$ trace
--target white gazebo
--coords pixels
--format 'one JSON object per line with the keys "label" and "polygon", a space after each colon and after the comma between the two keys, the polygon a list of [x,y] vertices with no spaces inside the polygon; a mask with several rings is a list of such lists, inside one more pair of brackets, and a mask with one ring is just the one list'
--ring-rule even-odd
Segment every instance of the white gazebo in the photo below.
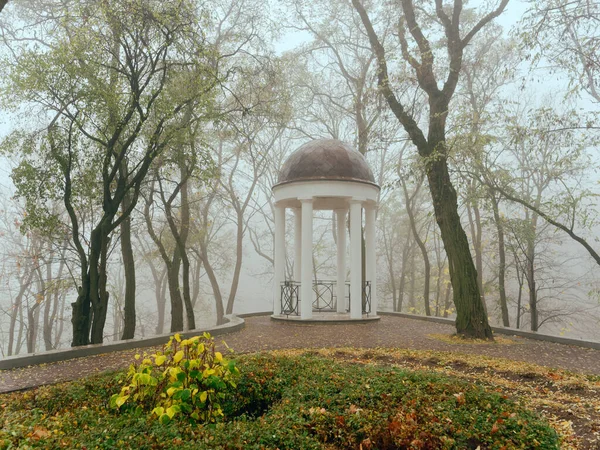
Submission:
{"label": "white gazebo", "polygon": [[[306,320],[313,320],[313,300],[317,297],[316,309],[319,310],[317,283],[313,278],[313,210],[332,210],[336,212],[337,232],[337,278],[327,286],[334,301],[333,312],[338,319],[361,320],[367,317],[375,318],[377,311],[375,221],[377,202],[380,188],[375,182],[372,172],[363,156],[347,144],[335,139],[321,139],[308,142],[293,152],[280,169],[278,181],[272,188],[275,201],[274,278],[274,300],[273,317]],[[294,271],[292,280],[286,279],[285,272],[286,260],[285,219],[287,207],[292,209],[294,214]],[[350,270],[350,281],[346,279],[347,217],[350,213],[350,244],[349,248]],[[362,254],[363,248],[362,241],[363,209],[364,213],[365,246],[365,279],[363,280]],[[349,317],[346,300],[349,296]],[[347,296],[346,287],[349,281],[349,291]]]}

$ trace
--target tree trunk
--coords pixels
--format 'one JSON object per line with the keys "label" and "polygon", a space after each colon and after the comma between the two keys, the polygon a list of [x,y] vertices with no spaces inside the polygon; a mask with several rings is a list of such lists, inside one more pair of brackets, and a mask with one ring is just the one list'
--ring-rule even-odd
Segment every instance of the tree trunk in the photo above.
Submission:
{"label": "tree trunk", "polygon": [[486,339],[493,339],[493,335],[486,316],[479,290],[477,280],[477,274],[470,251],[467,237],[462,226],[458,212],[457,196],[450,178],[446,158],[437,156],[439,151],[438,146],[444,146],[445,142],[438,139],[436,145],[432,146],[430,154],[437,155],[427,165],[427,175],[436,218],[447,255],[455,305],[457,313],[456,324],[457,334],[462,336]]}
{"label": "tree trunk", "polygon": [[165,313],[166,305],[166,293],[168,285],[167,274],[166,268],[161,276],[159,285],[160,289],[159,294],[157,291],[157,299],[158,321],[156,330],[156,334],[163,334],[164,332]]}
{"label": "tree trunk", "polygon": [[23,302],[21,302],[18,309],[19,313],[19,328],[18,335],[16,343],[16,349],[15,354],[20,354],[23,342],[23,336],[25,328],[25,319],[23,313]]}
{"label": "tree trunk", "polygon": [[82,285],[79,289],[78,300],[73,305],[73,337],[72,346],[103,343],[103,332],[106,319],[109,295],[106,289],[107,278],[106,267],[108,254],[109,234],[108,226],[111,222],[114,215],[106,212],[97,227],[93,229],[90,235],[90,249],[88,271],[82,275]]}
{"label": "tree trunk", "polygon": [[165,309],[166,302],[167,274],[166,265],[160,273],[158,271],[152,262],[148,259],[147,261],[150,268],[154,283],[155,298],[157,307],[157,325],[155,329],[155,335],[163,334],[164,330]]}
{"label": "tree trunk", "polygon": [[425,312],[426,316],[431,316],[430,299],[430,287],[431,267],[426,246],[420,237],[417,228],[412,204],[415,196],[409,197],[405,180],[402,177],[401,179],[407,211],[413,236],[421,252],[424,264],[424,288],[423,293]]}
{"label": "tree trunk", "polygon": [[37,338],[39,325],[39,318],[41,306],[46,299],[46,284],[38,263],[36,266],[35,271],[37,275],[37,292],[35,296],[35,304],[30,308],[28,307],[27,315],[28,323],[26,338],[27,353],[34,353],[36,349]]}
{"label": "tree trunk", "polygon": [[406,277],[406,271],[403,267],[400,277],[398,291],[398,296],[395,311],[400,312],[402,311],[404,296],[405,285]]}
{"label": "tree trunk", "polygon": [[78,296],[75,302],[71,304],[72,308],[72,320],[73,338],[71,344],[72,347],[87,345],[89,344],[90,313],[91,311],[90,304],[89,275],[87,274],[82,277],[82,285],[78,287]]}
{"label": "tree trunk", "polygon": [[92,302],[93,314],[91,336],[91,344],[101,344],[103,341],[103,334],[108,310],[109,294],[107,290],[107,271],[108,249],[110,238],[105,222],[100,225],[100,231],[97,238],[99,241],[99,260],[94,264],[91,263],[96,259],[90,256],[91,300]]}
{"label": "tree trunk", "polygon": [[16,325],[22,303],[22,299],[32,280],[34,272],[35,271],[31,270],[26,274],[20,279],[20,287],[14,302],[11,305],[11,309],[9,327],[7,356],[12,356],[15,345],[15,339]]}
{"label": "tree trunk", "polygon": [[456,2],[452,13],[453,19],[449,19],[440,3],[436,9],[447,38],[448,62],[448,76],[440,90],[434,67],[431,46],[417,22],[412,0],[401,1],[404,18],[421,54],[421,61],[406,56],[409,54],[403,20],[397,35],[401,41],[402,55],[413,68],[419,87],[427,94],[429,106],[428,129],[426,138],[414,117],[397,98],[390,83],[385,50],[378,37],[367,13],[360,0],[351,0],[360,17],[368,36],[373,53],[377,56],[378,70],[378,85],[391,110],[402,125],[415,145],[426,170],[436,218],[448,258],[455,305],[457,310],[456,326],[458,335],[494,340],[486,315],[477,283],[477,274],[470,251],[468,240],[460,222],[458,211],[457,196],[451,181],[447,164],[446,123],[450,102],[458,82],[462,64],[463,50],[478,30],[502,13],[508,0],[504,0],[494,11],[484,16],[471,30],[461,42],[459,18],[463,2]]}
{"label": "tree trunk", "polygon": [[441,291],[442,285],[442,274],[443,266],[440,265],[438,259],[437,272],[436,288],[435,307],[435,316],[439,318],[440,312]]}
{"label": "tree trunk", "polygon": [[480,294],[484,310],[487,316],[487,305],[485,299],[483,287],[483,268],[482,245],[482,229],[479,209],[475,199],[470,199],[471,205],[467,204],[467,208],[469,223],[470,224],[473,247],[475,254],[475,265],[477,273],[477,281]]}
{"label": "tree trunk", "polygon": [[28,325],[26,339],[27,353],[33,353],[35,352],[37,337],[37,330],[38,328],[40,304],[36,298],[36,303],[30,310],[29,308],[27,313],[28,319]]}
{"label": "tree trunk", "polygon": [[226,314],[232,314],[234,303],[238,288],[243,256],[243,238],[244,232],[243,211],[239,210],[237,213],[237,223],[236,246],[236,259],[230,293],[228,299],[226,311]]}
{"label": "tree trunk", "polygon": [[57,288],[56,284],[57,280],[53,280],[52,269],[54,254],[49,247],[49,255],[48,260],[46,263],[46,285],[53,288],[44,291],[45,302],[44,306],[43,323],[43,328],[42,332],[45,350],[48,351],[53,349],[52,342],[52,332],[53,318],[51,318],[51,312],[53,303],[52,301],[52,290]]}
{"label": "tree trunk", "polygon": [[446,290],[445,298],[444,307],[443,317],[448,317],[448,315],[451,303],[451,283],[447,283]]}
{"label": "tree trunk", "polygon": [[535,276],[535,267],[534,263],[535,253],[535,247],[533,242],[533,238],[528,238],[527,250],[526,278],[529,292],[530,324],[531,331],[538,331],[539,325],[537,305],[537,290]]}
{"label": "tree trunk", "polygon": [[189,234],[190,216],[190,212],[188,194],[188,174],[184,163],[180,167],[180,174],[183,181],[181,188],[181,230],[179,234],[178,244],[180,248],[180,252],[182,263],[183,277],[183,299],[186,311],[187,327],[192,330],[196,328],[195,319],[190,289],[190,263],[186,247],[187,239]]}
{"label": "tree trunk", "polygon": [[219,284],[213,269],[207,257],[208,255],[207,249],[205,244],[201,244],[200,249],[202,256],[202,261],[207,275],[211,284],[215,301],[216,312],[217,318],[217,325],[220,325],[224,323],[224,311],[222,299],[222,295],[220,289]]}
{"label": "tree trunk", "polygon": [[[121,223],[120,227],[121,241],[120,239],[124,272],[125,284],[124,307],[124,314],[122,340],[133,339],[135,334],[136,318],[136,282],[135,261],[131,239],[131,219],[129,217]],[[121,208],[125,212],[130,206],[130,195],[126,194],[123,199]]]}
{"label": "tree trunk", "polygon": [[[186,167],[186,163],[182,159],[179,163],[180,175],[180,181],[173,193],[167,198],[163,189],[161,180],[157,173],[157,178],[165,214],[171,233],[175,242],[175,246],[171,264],[161,242],[153,232],[152,238],[159,247],[162,256],[168,267],[169,288],[172,307],[172,318],[171,331],[183,331],[183,311],[185,305],[185,312],[188,329],[195,329],[195,320],[190,292],[190,283],[189,279],[190,265],[186,245],[189,229],[189,223],[190,217],[188,195],[188,182],[189,174]],[[180,194],[181,204],[179,230],[177,222],[173,215],[172,203],[178,193]],[[184,268],[182,278],[183,288],[180,292],[179,275],[180,268]],[[146,220],[150,231],[151,225],[147,216]]]}
{"label": "tree trunk", "polygon": [[123,329],[123,325],[124,319],[121,313],[121,299],[119,295],[115,293],[113,300],[113,341],[117,341],[121,340]]}
{"label": "tree trunk", "polygon": [[55,349],[56,345],[52,335],[52,331],[59,324],[57,324],[60,295],[62,290],[62,277],[65,265],[65,258],[68,245],[67,238],[62,242],[58,269],[55,276],[52,272],[52,264],[55,260],[53,255],[47,266],[47,284],[51,284],[52,287],[48,290],[44,314],[44,322],[43,335],[46,351]]}
{"label": "tree trunk", "polygon": [[57,316],[58,318],[58,326],[53,327],[55,331],[54,336],[54,348],[59,348],[60,342],[64,328],[64,316],[66,300],[66,293],[62,293],[60,296],[56,293],[55,299],[57,306],[60,299],[60,312]]}
{"label": "tree trunk", "polygon": [[[397,311],[397,300],[396,279],[394,271],[394,264],[393,237],[393,233],[388,241],[388,234],[386,230],[386,217],[384,216],[382,223],[382,234],[388,271],[388,275],[390,280],[390,288],[392,295],[392,311]],[[336,215],[334,211],[333,216],[333,228],[336,229]],[[334,240],[337,244],[337,237],[334,229]]]}
{"label": "tree trunk", "polygon": [[510,327],[510,321],[506,293],[505,283],[506,261],[506,255],[503,223],[499,213],[499,207],[498,202],[493,191],[490,191],[490,196],[492,204],[493,214],[498,236],[498,253],[499,257],[498,274],[498,279],[499,297],[502,319],[504,327]]}
{"label": "tree trunk", "polygon": [[192,306],[195,308],[199,298],[200,298],[200,280],[202,264],[198,258],[194,258],[193,272],[192,285]]}
{"label": "tree trunk", "polygon": [[192,330],[196,328],[194,311],[193,306],[190,290],[190,264],[188,256],[186,252],[181,254],[182,264],[182,270],[183,274],[182,278],[183,286],[183,300],[185,308],[186,315],[187,329]]}
{"label": "tree trunk", "polygon": [[516,325],[517,329],[520,329],[521,309],[522,296],[523,288],[523,279],[521,275],[520,277],[520,271],[518,267],[517,268],[517,275],[519,286],[518,296],[517,301],[517,316]]}
{"label": "tree trunk", "polygon": [[[167,269],[167,278],[171,307],[171,332],[183,331],[183,304],[179,287],[179,270],[181,258],[180,257],[179,246],[175,245],[171,258],[162,242],[154,230],[152,223],[152,218],[150,212],[150,206],[152,205],[156,179],[159,175],[155,175],[150,188],[150,194],[145,203],[144,212],[144,216],[148,232],[151,238],[157,247]],[[165,208],[166,216],[172,231],[172,217],[169,216],[170,206],[168,202],[163,202]]]}
{"label": "tree trunk", "polygon": [[398,307],[397,311],[400,312],[402,311],[403,303],[405,292],[406,279],[408,271],[407,269],[409,256],[412,252],[411,251],[410,237],[411,233],[406,233],[406,239],[405,244],[402,250],[401,271],[399,283],[398,303]]}
{"label": "tree trunk", "polygon": [[409,302],[408,300],[409,308],[409,312],[414,313],[416,308],[415,299],[416,272],[415,263],[415,252],[413,247],[411,252],[410,273],[409,296]]}
{"label": "tree trunk", "polygon": [[395,275],[393,269],[392,261],[390,257],[390,259],[388,262],[390,281],[390,287],[392,294],[392,310],[395,311],[397,310],[397,292],[395,280]]}
{"label": "tree trunk", "polygon": [[[46,350],[52,350],[56,348],[54,337],[56,334],[56,329],[59,325],[60,319],[58,312],[59,312],[59,301],[61,297],[60,294],[61,287],[59,285],[61,282],[62,274],[60,268],[57,276],[54,278],[55,282],[55,286],[52,293],[52,307],[49,319],[51,325],[48,330],[44,329],[44,339],[46,347],[49,342],[49,348]],[[61,258],[61,264],[64,259],[65,258]]]}
{"label": "tree trunk", "polygon": [[[87,345],[89,341],[91,307],[90,286],[89,260],[81,242],[79,234],[79,220],[71,202],[72,190],[71,172],[72,156],[69,149],[69,158],[65,160],[61,158],[57,158],[61,163],[61,167],[65,179],[63,199],[63,203],[71,221],[71,240],[76,248],[79,259],[81,283],[77,288],[78,295],[76,301],[71,304],[72,308],[72,337],[71,346],[76,346]],[[53,153],[57,153],[56,147],[53,143],[53,139],[49,140]],[[48,137],[52,137],[51,132]]]}
{"label": "tree trunk", "polygon": [[481,214],[477,202],[474,202],[473,206],[473,210],[475,222],[475,231],[476,229],[475,238],[475,262],[477,273],[477,279],[482,303],[487,315],[487,306],[485,298],[483,275],[483,257],[482,234]]}
{"label": "tree trunk", "polygon": [[170,331],[173,332],[182,331],[184,328],[184,311],[183,302],[181,296],[179,281],[179,270],[181,262],[180,254],[177,246],[174,250],[172,261],[167,268],[168,271],[167,276],[169,290],[171,309],[171,324]]}

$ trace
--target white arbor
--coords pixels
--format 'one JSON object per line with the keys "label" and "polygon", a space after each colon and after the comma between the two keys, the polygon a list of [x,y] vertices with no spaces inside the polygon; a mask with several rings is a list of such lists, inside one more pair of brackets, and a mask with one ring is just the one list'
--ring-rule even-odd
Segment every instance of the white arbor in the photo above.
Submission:
{"label": "white arbor", "polygon": [[[274,316],[300,315],[301,320],[313,319],[313,282],[312,278],[313,210],[332,210],[336,212],[337,226],[337,277],[335,281],[335,291],[337,299],[336,313],[346,314],[346,220],[350,214],[350,319],[363,319],[363,313],[377,313],[375,221],[378,195],[380,190],[364,157],[345,143],[332,139],[319,139],[304,144],[290,156],[282,166],[277,184],[272,188],[275,199]],[[294,211],[294,280],[285,280],[285,215],[287,207]],[[365,281],[362,272],[362,239],[363,209],[365,213]]]}

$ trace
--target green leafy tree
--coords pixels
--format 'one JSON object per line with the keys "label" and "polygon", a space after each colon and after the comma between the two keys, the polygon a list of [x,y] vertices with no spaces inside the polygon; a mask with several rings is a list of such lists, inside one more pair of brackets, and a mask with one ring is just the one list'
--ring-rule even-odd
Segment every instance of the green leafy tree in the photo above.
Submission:
{"label": "green leafy tree", "polygon": [[[18,151],[21,162],[13,176],[19,195],[26,199],[29,213],[27,227],[48,227],[56,220],[44,206],[49,198],[61,198],[68,213],[73,243],[77,251],[81,273],[78,299],[73,305],[73,346],[102,342],[109,298],[107,288],[107,264],[110,242],[114,232],[127,219],[136,205],[141,187],[153,162],[190,123],[185,113],[189,108],[203,109],[212,99],[211,93],[217,82],[211,63],[215,59],[201,32],[206,20],[196,3],[185,1],[124,0],[110,3],[74,3],[61,12],[64,18],[56,21],[48,37],[53,43],[47,48],[23,45],[13,49],[14,58],[5,62],[10,72],[5,95],[20,105],[26,103],[43,114],[42,129],[32,133],[25,129],[16,131],[5,143]],[[81,209],[93,210],[87,220],[82,220]]]}

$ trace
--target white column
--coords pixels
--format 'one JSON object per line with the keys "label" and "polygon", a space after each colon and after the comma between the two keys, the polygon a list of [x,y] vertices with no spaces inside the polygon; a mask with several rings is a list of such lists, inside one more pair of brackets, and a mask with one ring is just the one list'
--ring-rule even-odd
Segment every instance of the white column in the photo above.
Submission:
{"label": "white column", "polygon": [[351,319],[358,319],[362,318],[362,256],[361,234],[362,212],[362,201],[352,199],[350,203],[350,245],[351,249],[350,294],[351,299],[350,312]]}
{"label": "white column", "polygon": [[375,226],[376,210],[375,205],[368,205],[365,209],[365,228],[366,274],[367,281],[371,281],[371,313],[376,316],[377,313],[377,308],[376,273],[376,230]]}
{"label": "white column", "polygon": [[281,314],[281,284],[285,279],[285,207],[276,204],[274,220],[275,224],[274,249],[274,303],[273,312],[275,316]]}
{"label": "white column", "polygon": [[343,209],[341,210],[336,210],[337,234],[337,279],[336,281],[337,285],[336,289],[337,299],[337,313],[345,313],[345,306],[346,302],[345,300],[346,264],[346,218],[347,210]]}
{"label": "white column", "polygon": [[301,218],[302,216],[301,226],[302,230],[301,261],[302,265],[301,270],[301,286],[300,290],[301,310],[301,320],[312,319],[313,286],[312,283],[312,260],[313,228],[312,224],[313,216],[313,198],[306,199],[300,199],[302,207]]}
{"label": "white column", "polygon": [[301,278],[301,272],[302,256],[301,252],[302,244],[302,217],[300,208],[293,208],[294,216],[294,281],[300,282]]}

